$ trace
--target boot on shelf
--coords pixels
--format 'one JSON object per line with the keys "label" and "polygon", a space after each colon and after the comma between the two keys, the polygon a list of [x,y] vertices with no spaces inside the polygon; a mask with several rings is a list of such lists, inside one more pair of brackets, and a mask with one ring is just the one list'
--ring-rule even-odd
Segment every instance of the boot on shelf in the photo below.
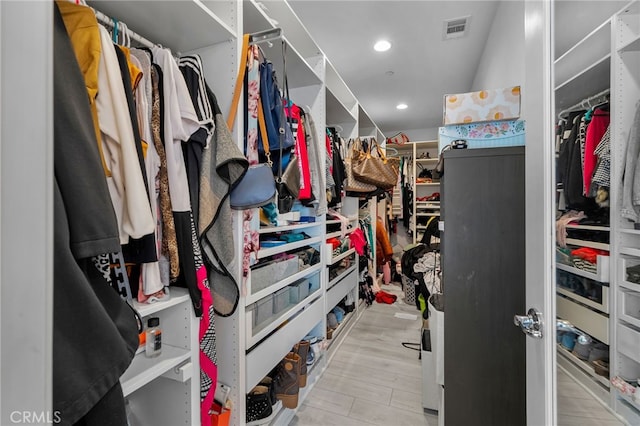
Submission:
{"label": "boot on shelf", "polygon": [[298,404],[300,373],[301,360],[300,355],[290,352],[280,363],[278,367],[276,376],[274,378],[274,386],[277,399],[281,400],[284,407],[286,408],[295,409]]}
{"label": "boot on shelf", "polygon": [[273,378],[269,376],[265,376],[260,382],[259,385],[266,387],[268,390],[268,394],[270,403],[272,406],[276,405],[277,401],[274,384]]}
{"label": "boot on shelf", "polygon": [[310,347],[310,342],[307,340],[302,340],[293,347],[293,352],[300,356],[300,376],[299,385],[301,388],[306,386],[307,380],[307,360]]}
{"label": "boot on shelf", "polygon": [[246,397],[246,422],[247,426],[254,426],[268,424],[273,418],[275,414],[269,398],[269,391],[267,387],[259,385],[253,388]]}

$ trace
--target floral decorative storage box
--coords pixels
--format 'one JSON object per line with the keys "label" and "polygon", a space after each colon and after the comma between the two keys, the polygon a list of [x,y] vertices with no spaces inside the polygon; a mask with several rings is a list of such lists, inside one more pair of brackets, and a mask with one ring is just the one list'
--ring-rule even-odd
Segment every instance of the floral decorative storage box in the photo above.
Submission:
{"label": "floral decorative storage box", "polygon": [[485,123],[479,123],[463,125],[447,126],[439,128],[439,151],[455,140],[462,139],[467,141],[467,148],[483,148],[513,146],[525,146],[525,120],[512,120],[510,121],[500,121]]}
{"label": "floral decorative storage box", "polygon": [[465,124],[491,121],[516,119],[520,117],[520,86],[515,86],[502,89],[485,90],[460,94],[446,95],[444,96],[443,122],[445,126],[459,124]]}

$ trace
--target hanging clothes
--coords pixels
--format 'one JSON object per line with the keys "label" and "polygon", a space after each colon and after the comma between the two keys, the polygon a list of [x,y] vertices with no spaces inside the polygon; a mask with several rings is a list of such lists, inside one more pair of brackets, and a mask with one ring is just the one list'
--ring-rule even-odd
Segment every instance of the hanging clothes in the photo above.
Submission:
{"label": "hanging clothes", "polygon": [[586,131],[585,144],[583,182],[583,195],[590,196],[591,190],[591,184],[594,171],[596,166],[597,158],[595,150],[609,126],[610,118],[609,112],[604,107],[600,107],[593,110],[590,122]]}
{"label": "hanging clothes", "polygon": [[189,140],[190,136],[200,127],[186,84],[175,60],[168,49],[153,47],[152,52],[154,60],[161,68],[163,75],[163,84],[162,88],[164,112],[161,118],[164,144],[167,161],[167,168],[171,201],[173,212],[180,263],[180,276],[177,283],[188,288],[196,316],[200,317],[202,313],[202,297],[196,273],[196,261],[192,239],[192,217],[188,182],[181,142]]}
{"label": "hanging clothes", "polygon": [[[140,283],[137,300],[144,304],[151,296],[157,299],[164,297],[163,288],[170,284],[168,263],[163,253],[164,244],[162,240],[162,218],[159,207],[159,176],[161,164],[160,157],[154,142],[151,128],[152,108],[153,99],[150,52],[136,49],[130,49],[129,54],[130,61],[141,70],[141,75],[138,83],[134,91],[135,110],[142,144],[145,150],[144,163],[152,215],[156,225],[155,232],[155,247],[158,261],[141,264]],[[121,48],[126,52],[125,48]]]}
{"label": "hanging clothes", "polygon": [[316,137],[317,133],[315,124],[311,112],[303,110],[305,138],[307,142],[307,149],[309,160],[310,176],[313,199],[309,202],[315,209],[315,216],[325,215],[327,212],[326,200],[320,196],[325,190],[326,186],[324,178],[324,172],[329,164],[325,162],[325,167],[321,164],[320,144]]}
{"label": "hanging clothes", "polygon": [[291,126],[295,141],[294,151],[297,158],[300,175],[300,179],[299,200],[304,201],[312,201],[315,197],[312,192],[309,160],[306,137],[301,109],[295,104],[291,100],[283,99],[284,107],[287,120]]}
{"label": "hanging clothes", "polygon": [[157,232],[161,234],[161,255],[159,259],[162,281],[166,285],[176,282],[180,272],[180,263],[176,229],[171,202],[169,179],[165,146],[162,136],[162,119],[164,112],[164,99],[161,95],[161,89],[163,85],[163,76],[160,67],[156,64],[151,64],[152,96],[152,110],[151,126],[153,143],[160,159],[160,166],[156,180],[156,190],[158,194],[157,208],[159,212],[158,217],[162,219],[162,226],[157,227]]}
{"label": "hanging clothes", "polygon": [[[80,69],[57,3],[54,7],[53,37],[54,49],[53,77],[54,89],[54,213],[53,342],[52,357],[53,377],[52,408],[59,416],[61,425],[72,425],[80,421],[87,426],[98,426],[126,422],[124,399],[118,380],[131,363],[138,345],[138,329],[133,311],[109,285],[92,261],[92,257],[120,250],[119,229],[103,170],[84,78]],[[100,412],[108,412],[109,416],[94,415]]]}

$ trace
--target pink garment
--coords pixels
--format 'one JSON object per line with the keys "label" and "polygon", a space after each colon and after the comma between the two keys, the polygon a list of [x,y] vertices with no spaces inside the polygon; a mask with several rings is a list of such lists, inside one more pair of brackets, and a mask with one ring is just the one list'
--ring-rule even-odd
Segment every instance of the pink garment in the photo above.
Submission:
{"label": "pink garment", "polygon": [[364,256],[364,249],[367,243],[363,232],[361,228],[356,228],[353,232],[349,234],[350,243],[351,247],[355,248],[355,249],[359,256]]}
{"label": "pink garment", "polygon": [[312,196],[310,170],[304,127],[301,118],[300,108],[292,102],[283,99],[285,112],[288,117],[293,120],[295,136],[295,154],[298,159],[298,165],[300,169],[300,183],[299,200],[309,200]]}
{"label": "pink garment", "polygon": [[591,121],[587,127],[584,158],[583,177],[583,195],[588,197],[590,193],[591,182],[597,161],[595,150],[609,126],[610,118],[609,112],[607,111],[596,109],[593,114]]}

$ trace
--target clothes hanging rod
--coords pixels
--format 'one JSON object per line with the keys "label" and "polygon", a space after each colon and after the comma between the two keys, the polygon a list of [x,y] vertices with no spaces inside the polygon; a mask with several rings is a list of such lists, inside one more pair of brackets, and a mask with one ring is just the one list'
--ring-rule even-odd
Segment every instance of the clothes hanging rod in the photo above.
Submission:
{"label": "clothes hanging rod", "polygon": [[282,28],[274,28],[258,32],[252,33],[250,35],[250,44],[255,45],[257,44],[268,43],[275,40],[282,39]]}
{"label": "clothes hanging rod", "polygon": [[[590,104],[595,101],[595,104],[601,103],[604,100],[609,100],[606,98],[610,93],[610,89],[605,89],[603,91],[584,99],[580,102],[570,107],[563,110],[558,114],[558,118],[561,119],[563,115],[569,112],[582,108],[582,109],[587,108],[591,108],[593,105]],[[606,99],[600,99],[604,97]]]}
{"label": "clothes hanging rod", "polygon": [[[127,35],[138,43],[146,47],[151,48],[157,47],[161,45],[152,42],[128,28],[128,25],[126,28]],[[111,18],[105,14],[97,10],[92,8],[96,16],[97,20],[103,24],[108,26],[114,28],[118,21]],[[122,28],[119,29],[121,32]]]}

